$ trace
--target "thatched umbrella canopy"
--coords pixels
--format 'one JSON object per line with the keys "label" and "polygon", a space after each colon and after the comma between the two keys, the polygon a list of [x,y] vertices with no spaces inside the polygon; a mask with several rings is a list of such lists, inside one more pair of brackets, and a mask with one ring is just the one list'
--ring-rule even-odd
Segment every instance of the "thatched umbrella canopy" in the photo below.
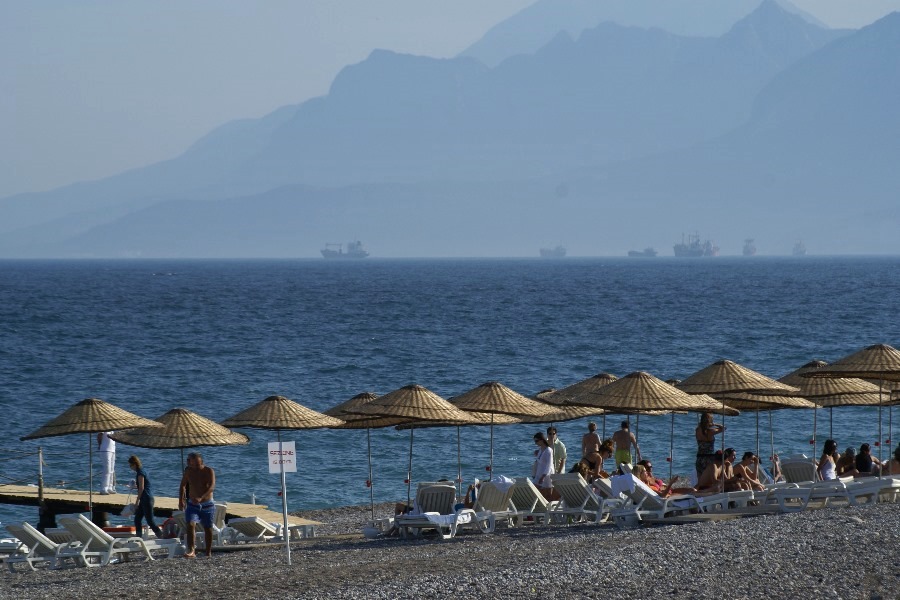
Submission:
{"label": "thatched umbrella canopy", "polygon": [[[803,377],[815,378],[824,377],[851,377],[877,380],[881,382],[900,382],[900,351],[886,344],[877,344],[862,349],[826,366],[803,373]],[[881,451],[883,437],[881,412],[883,396],[880,385],[879,414],[878,422],[879,426],[878,439],[879,459],[883,458]],[[892,410],[889,410],[889,430],[888,439],[892,440]],[[887,398],[891,399],[891,391],[887,389]]]}
{"label": "thatched umbrella canopy", "polygon": [[[462,425],[479,424],[480,420],[460,409],[438,395],[424,387],[416,384],[411,384],[398,389],[358,407],[353,408],[352,411],[365,416],[396,417],[416,421],[438,422],[447,425]],[[410,443],[407,482],[407,504],[411,499],[411,488],[413,445],[415,427],[410,427]]]}
{"label": "thatched umbrella canopy", "polygon": [[553,407],[526,397],[498,382],[487,382],[451,399],[450,403],[462,410],[470,412],[486,413],[490,415],[490,456],[488,471],[493,473],[493,426],[495,422],[494,415],[506,415],[516,417],[534,417],[548,414],[553,411]]}
{"label": "thatched umbrella canopy", "polygon": [[141,427],[116,433],[110,437],[118,442],[131,446],[155,449],[181,449],[193,447],[210,446],[243,445],[248,444],[250,440],[248,436],[231,430],[192,411],[182,408],[174,408],[155,420],[163,426]]}
{"label": "thatched umbrella canopy", "polygon": [[408,419],[393,417],[374,417],[361,415],[356,412],[359,407],[363,406],[378,398],[374,392],[364,392],[354,396],[345,402],[325,411],[324,414],[344,420],[344,424],[333,427],[337,429],[366,429],[367,441],[368,471],[368,478],[366,484],[370,491],[370,508],[372,519],[375,519],[374,502],[374,490],[371,443],[371,429],[394,426],[408,421]]}
{"label": "thatched umbrella canopy", "polygon": [[576,400],[581,396],[587,394],[592,394],[604,386],[616,381],[618,378],[614,375],[607,373],[600,373],[570,385],[547,395],[543,400],[548,403],[558,405],[566,405],[568,400]]}
{"label": "thatched umbrella canopy", "polygon": [[[223,421],[222,425],[228,427],[242,427],[272,430],[276,430],[279,446],[279,452],[281,452],[281,430],[291,430],[312,429],[333,427],[343,424],[342,420],[312,410],[282,396],[271,396]],[[287,564],[291,564],[289,537],[286,483],[282,462],[281,467],[281,475],[283,522],[282,535],[284,539]]]}
{"label": "thatched umbrella canopy", "polygon": [[136,415],[97,398],[88,398],[77,403],[35,431],[21,439],[26,440],[82,433],[88,433],[89,463],[89,510],[93,519],[93,480],[92,457],[93,442],[91,434],[142,427],[163,427],[160,423]]}
{"label": "thatched umbrella canopy", "polygon": [[720,360],[695,373],[681,381],[676,387],[685,392],[692,394],[706,394],[717,399],[720,394],[729,393],[751,392],[772,395],[795,395],[799,391],[796,387],[784,384],[729,360]]}

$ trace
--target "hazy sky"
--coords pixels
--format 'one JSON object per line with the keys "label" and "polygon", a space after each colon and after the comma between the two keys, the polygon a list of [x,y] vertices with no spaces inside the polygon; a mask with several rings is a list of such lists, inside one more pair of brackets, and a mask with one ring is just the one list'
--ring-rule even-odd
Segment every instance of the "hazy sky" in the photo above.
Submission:
{"label": "hazy sky", "polygon": [[[99,178],[178,155],[202,134],[231,119],[262,116],[278,107],[323,94],[340,67],[363,60],[374,47],[439,57],[453,56],[481,37],[490,27],[533,2],[529,0],[272,0],[257,2],[233,0],[0,0],[0,197],[16,192],[45,190],[75,181]],[[900,7],[900,0],[792,0],[830,26],[860,27]]]}

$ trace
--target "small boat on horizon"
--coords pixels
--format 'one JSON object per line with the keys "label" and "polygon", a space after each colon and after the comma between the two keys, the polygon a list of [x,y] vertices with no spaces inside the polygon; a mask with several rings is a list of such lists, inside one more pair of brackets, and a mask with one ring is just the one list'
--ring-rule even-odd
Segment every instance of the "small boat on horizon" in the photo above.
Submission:
{"label": "small boat on horizon", "polygon": [[746,238],[744,242],[743,251],[743,256],[754,256],[757,251],[753,238]]}
{"label": "small boat on horizon", "polygon": [[540,256],[543,258],[564,258],[567,252],[565,247],[558,245],[553,248],[540,248]]}
{"label": "small boat on horizon", "polygon": [[801,239],[793,246],[792,253],[793,256],[805,256],[807,252],[806,248]]}
{"label": "small boat on horizon", "polygon": [[628,257],[655,257],[659,254],[653,247],[648,247],[641,251],[632,250],[628,251]]}
{"label": "small boat on horizon", "polygon": [[354,242],[348,242],[346,253],[343,249],[343,244],[336,244],[326,243],[325,248],[321,250],[322,256],[327,259],[361,259],[369,256],[369,252],[363,249],[362,243],[358,240]]}

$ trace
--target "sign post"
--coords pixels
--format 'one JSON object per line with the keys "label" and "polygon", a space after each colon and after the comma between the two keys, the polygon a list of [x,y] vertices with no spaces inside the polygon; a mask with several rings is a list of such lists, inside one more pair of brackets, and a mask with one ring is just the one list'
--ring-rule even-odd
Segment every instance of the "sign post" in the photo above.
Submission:
{"label": "sign post", "polygon": [[279,473],[281,482],[283,525],[281,534],[285,543],[285,548],[287,564],[291,566],[290,539],[288,524],[286,485],[285,472],[297,472],[295,445],[294,441],[282,442],[280,435],[280,430],[277,430],[278,442],[269,442],[268,447],[268,461],[270,474]]}

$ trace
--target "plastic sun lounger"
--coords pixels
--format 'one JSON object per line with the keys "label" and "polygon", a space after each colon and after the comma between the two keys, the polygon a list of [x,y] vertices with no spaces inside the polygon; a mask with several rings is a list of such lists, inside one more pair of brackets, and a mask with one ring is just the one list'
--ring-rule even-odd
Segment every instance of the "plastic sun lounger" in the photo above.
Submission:
{"label": "plastic sun lounger", "polygon": [[611,478],[617,481],[614,488],[621,487],[623,494],[632,502],[620,508],[611,510],[610,517],[620,528],[629,527],[640,523],[644,517],[659,519],[688,512],[701,512],[702,508],[696,497],[689,495],[678,495],[666,497],[662,497],[633,475],[626,474]]}
{"label": "plastic sun lounger", "polygon": [[23,563],[32,571],[36,570],[36,565],[45,564],[51,568],[57,567],[57,553],[60,545],[48,538],[27,522],[18,524],[9,523],[4,526],[21,544],[19,551],[13,553],[3,559],[10,572],[14,572],[14,564]]}
{"label": "plastic sun lounger", "polygon": [[798,483],[815,482],[819,480],[816,464],[814,460],[803,455],[781,458],[781,470],[785,478],[788,483]]}
{"label": "plastic sun lounger", "polygon": [[496,520],[503,520],[509,525],[514,525],[518,512],[512,502],[513,488],[513,484],[508,484],[504,492],[494,483],[489,481],[482,483],[474,506],[475,513],[488,511],[493,514]]}
{"label": "plastic sun lounger", "polygon": [[60,524],[72,533],[80,545],[70,545],[61,548],[58,554],[59,558],[73,558],[85,566],[101,566],[106,565],[115,558],[121,558],[128,560],[132,554],[137,553],[142,555],[148,560],[154,560],[143,539],[139,537],[115,538],[81,514],[74,516],[61,516],[59,520]]}
{"label": "plastic sun lounger", "polygon": [[[624,500],[612,498],[612,489],[609,489],[610,498],[605,498],[598,495],[579,473],[551,474],[551,481],[554,489],[560,496],[562,501],[551,509],[551,517],[559,514],[591,520],[596,523],[601,523],[607,521],[611,508],[621,508],[624,504]],[[602,483],[597,485],[602,487]]]}
{"label": "plastic sun lounger", "polygon": [[545,525],[549,523],[549,513],[550,509],[553,504],[547,500],[529,478],[524,477],[516,478],[512,490],[511,500],[517,512],[516,523],[521,525],[526,518],[532,517],[536,523],[539,519],[543,519]]}
{"label": "plastic sun lounger", "polygon": [[[213,533],[213,547],[224,546],[230,541],[233,536],[234,532],[227,527],[225,523],[225,518],[227,514],[227,503],[217,503],[215,505],[215,510],[212,529]],[[179,536],[186,544],[187,524],[184,511],[174,511],[172,516],[179,531]],[[205,547],[205,531],[198,525],[195,529],[195,546],[200,547]]]}
{"label": "plastic sun lounger", "polygon": [[233,519],[229,521],[228,526],[233,529],[237,533],[231,537],[232,542],[243,543],[248,543],[272,541],[278,534],[278,530],[271,524],[256,516],[243,518]]}
{"label": "plastic sun lounger", "polygon": [[813,508],[823,508],[836,503],[845,506],[854,504],[847,490],[847,485],[853,482],[852,477],[834,480],[817,482],[809,482],[790,487],[785,487],[774,490],[779,507],[782,512],[797,512]]}

